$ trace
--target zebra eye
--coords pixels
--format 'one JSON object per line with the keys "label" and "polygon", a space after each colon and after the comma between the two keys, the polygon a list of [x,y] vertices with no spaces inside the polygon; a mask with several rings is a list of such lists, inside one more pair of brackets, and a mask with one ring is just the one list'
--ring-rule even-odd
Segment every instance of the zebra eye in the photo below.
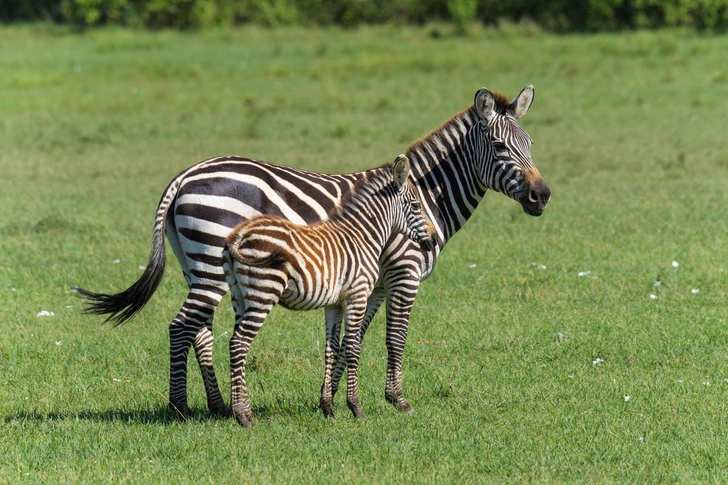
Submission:
{"label": "zebra eye", "polygon": [[418,201],[412,201],[410,204],[411,208],[415,211],[419,211],[421,208],[421,203]]}

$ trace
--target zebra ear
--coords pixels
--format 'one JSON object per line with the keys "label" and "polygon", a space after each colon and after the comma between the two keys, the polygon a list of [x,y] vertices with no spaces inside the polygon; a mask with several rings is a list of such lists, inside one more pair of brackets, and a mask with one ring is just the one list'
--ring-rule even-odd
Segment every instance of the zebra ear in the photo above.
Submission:
{"label": "zebra ear", "polygon": [[474,105],[476,109],[477,113],[481,120],[488,121],[490,120],[494,113],[495,101],[491,91],[484,87],[479,89],[475,96]]}
{"label": "zebra ear", "polygon": [[527,113],[534,99],[534,89],[532,85],[527,85],[518,96],[511,101],[508,109],[516,119],[520,118]]}
{"label": "zebra ear", "polygon": [[406,181],[410,171],[410,163],[408,157],[401,153],[395,160],[393,166],[394,182],[400,187],[402,187]]}

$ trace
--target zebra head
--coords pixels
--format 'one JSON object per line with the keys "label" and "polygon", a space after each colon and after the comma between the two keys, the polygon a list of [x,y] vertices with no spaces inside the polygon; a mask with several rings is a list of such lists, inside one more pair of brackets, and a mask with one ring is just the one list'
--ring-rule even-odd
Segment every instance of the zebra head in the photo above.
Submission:
{"label": "zebra head", "polygon": [[422,210],[422,204],[414,184],[409,180],[410,162],[406,155],[400,154],[395,160],[392,166],[395,184],[399,188],[394,206],[395,215],[393,219],[393,230],[420,244],[426,251],[433,248],[436,232],[435,227]]}
{"label": "zebra head", "polygon": [[487,188],[501,192],[520,203],[527,214],[540,217],[551,197],[550,189],[533,163],[531,156],[531,147],[532,141],[528,134],[522,129],[517,120],[526,114],[534,98],[534,88],[530,85],[523,89],[519,95],[510,102],[501,94],[482,87],[475,95],[474,107],[480,120],[479,127],[483,134],[482,167],[483,179]]}

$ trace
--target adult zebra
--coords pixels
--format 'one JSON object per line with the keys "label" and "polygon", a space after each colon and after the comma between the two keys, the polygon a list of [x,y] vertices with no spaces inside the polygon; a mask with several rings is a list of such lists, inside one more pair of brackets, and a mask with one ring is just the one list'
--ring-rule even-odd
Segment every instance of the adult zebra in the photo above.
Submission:
{"label": "adult zebra", "polygon": [[[193,345],[203,377],[209,409],[216,414],[229,414],[219,390],[212,363],[212,318],[215,309],[228,289],[222,266],[222,253],[227,235],[241,221],[262,213],[282,216],[296,223],[308,223],[328,218],[362,174],[325,175],[238,157],[218,157],[201,162],[178,175],[165,190],[156,213],[152,249],[147,267],[139,280],[125,291],[111,295],[77,289],[89,302],[88,312],[108,315],[107,320],[120,324],[132,318],[148,302],[162,278],[165,259],[164,232],[182,267],[189,289],[188,297],[170,325],[170,404],[183,418],[191,415],[187,403],[187,355]],[[516,121],[530,109],[534,94],[533,86],[528,85],[510,102],[503,94],[483,88],[477,91],[473,105],[456,115],[425,137],[413,143],[406,152],[412,167],[412,178],[420,194],[426,214],[436,227],[439,240],[430,252],[401,236],[393,235],[380,259],[380,279],[369,300],[361,332],[362,339],[372,318],[386,298],[386,345],[388,353],[385,398],[401,411],[413,411],[401,392],[401,369],[410,313],[420,282],[431,274],[439,254],[449,240],[467,221],[488,189],[498,191],[519,202],[528,215],[539,216],[550,199],[550,190],[531,160],[531,139]],[[338,365],[334,390],[342,371]]]}

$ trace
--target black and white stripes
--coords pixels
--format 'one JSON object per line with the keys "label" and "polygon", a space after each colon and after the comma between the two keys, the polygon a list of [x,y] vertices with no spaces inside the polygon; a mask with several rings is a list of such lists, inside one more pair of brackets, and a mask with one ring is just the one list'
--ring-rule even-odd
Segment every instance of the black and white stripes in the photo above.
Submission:
{"label": "black and white stripes", "polygon": [[[228,288],[223,274],[222,253],[227,234],[240,222],[260,214],[278,215],[296,223],[309,223],[328,218],[335,214],[344,196],[364,174],[325,175],[238,157],[220,157],[204,161],[183,172],[170,183],[158,207],[150,260],[163,263],[148,266],[142,278],[124,292],[114,295],[97,294],[82,290],[91,303],[89,311],[106,315],[120,323],[132,317],[150,298],[163,273],[164,249],[161,233],[163,228],[185,275],[190,291],[182,307],[170,325],[170,405],[187,417],[187,354],[192,345],[202,371],[210,409],[218,414],[226,412],[212,366],[212,314]],[[388,362],[385,395],[399,410],[413,410],[402,394],[401,381],[402,360],[410,314],[421,280],[430,275],[442,248],[471,216],[488,189],[499,191],[520,203],[527,214],[541,215],[550,197],[550,190],[531,161],[530,138],[516,120],[527,113],[533,99],[533,88],[528,86],[510,102],[501,94],[483,88],[476,93],[474,104],[410,146],[406,153],[411,163],[413,183],[421,198],[424,211],[436,228],[438,241],[433,250],[425,251],[401,235],[392,235],[380,257],[379,280],[369,300],[361,331],[362,339],[373,316],[386,299]],[[333,371],[332,390],[336,391],[344,367],[340,363]],[[342,317],[334,312],[326,312],[327,326],[333,325]]]}
{"label": "black and white stripes", "polygon": [[[245,367],[250,346],[268,314],[277,303],[294,310],[326,308],[328,313],[344,319],[344,345],[348,379],[347,404],[356,417],[363,417],[358,396],[359,333],[369,297],[379,277],[379,255],[394,231],[416,242],[430,243],[435,229],[423,214],[416,190],[407,179],[410,170],[407,158],[400,155],[393,165],[368,171],[357,182],[348,197],[344,197],[340,211],[329,219],[308,225],[298,225],[278,216],[261,215],[239,224],[230,235],[223,255],[226,278],[230,287],[236,322],[230,346],[232,411],[239,423],[247,427],[252,426],[252,415],[245,378]],[[327,326],[325,378],[321,398],[321,407],[327,417],[333,417],[332,370],[339,353],[339,327]]]}

